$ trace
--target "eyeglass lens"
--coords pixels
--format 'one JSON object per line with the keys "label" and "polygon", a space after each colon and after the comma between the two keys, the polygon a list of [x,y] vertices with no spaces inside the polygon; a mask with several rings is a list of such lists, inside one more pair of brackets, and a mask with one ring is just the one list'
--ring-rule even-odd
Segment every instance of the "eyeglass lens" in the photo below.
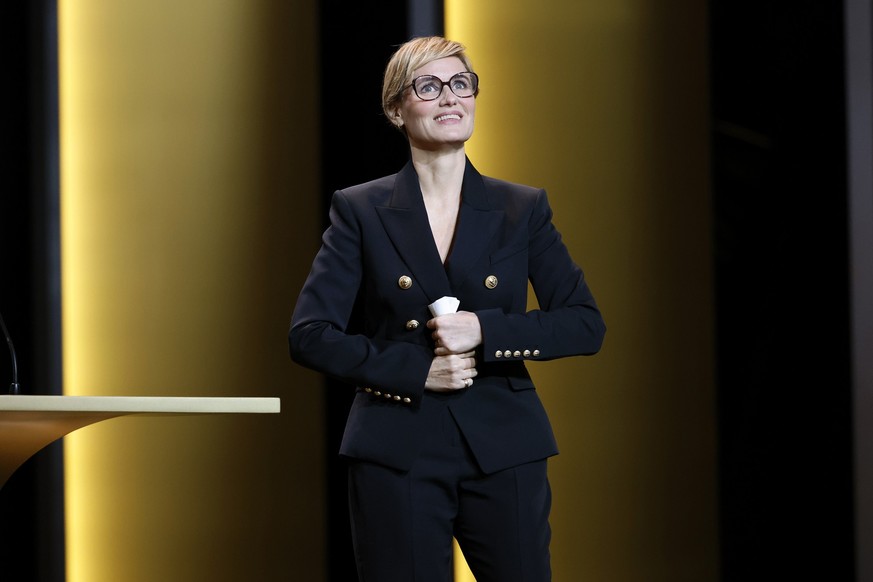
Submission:
{"label": "eyeglass lens", "polygon": [[464,98],[473,96],[476,92],[478,85],[478,78],[475,73],[467,72],[464,72],[453,75],[446,83],[436,76],[428,75],[416,78],[413,82],[413,88],[416,94],[420,99],[427,100],[433,100],[439,97],[442,92],[442,88],[447,85],[456,96]]}

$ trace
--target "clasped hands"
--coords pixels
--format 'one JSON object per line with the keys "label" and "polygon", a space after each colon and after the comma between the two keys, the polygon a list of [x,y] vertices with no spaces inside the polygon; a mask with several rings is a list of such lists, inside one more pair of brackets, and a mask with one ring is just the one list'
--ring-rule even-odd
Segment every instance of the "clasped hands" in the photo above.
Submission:
{"label": "clasped hands", "polygon": [[427,322],[427,327],[432,330],[432,337],[435,343],[434,356],[425,384],[425,389],[434,391],[449,392],[471,386],[476,375],[475,348],[482,344],[482,333],[478,317],[474,313],[463,311],[437,316]]}

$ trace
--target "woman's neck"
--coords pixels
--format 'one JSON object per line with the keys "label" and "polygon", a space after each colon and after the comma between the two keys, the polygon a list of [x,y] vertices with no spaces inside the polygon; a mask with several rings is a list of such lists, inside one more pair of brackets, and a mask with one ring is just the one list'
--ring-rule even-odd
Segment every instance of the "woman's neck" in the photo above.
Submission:
{"label": "woman's neck", "polygon": [[417,173],[425,207],[434,241],[441,260],[444,265],[453,245],[459,210],[464,171],[466,160],[463,147],[451,150],[444,150],[440,152],[420,150],[412,147],[412,161]]}
{"label": "woman's neck", "polygon": [[441,199],[448,202],[459,199],[466,161],[465,151],[463,147],[447,151],[435,151],[418,149],[412,146],[411,152],[412,162],[418,177],[424,199]]}

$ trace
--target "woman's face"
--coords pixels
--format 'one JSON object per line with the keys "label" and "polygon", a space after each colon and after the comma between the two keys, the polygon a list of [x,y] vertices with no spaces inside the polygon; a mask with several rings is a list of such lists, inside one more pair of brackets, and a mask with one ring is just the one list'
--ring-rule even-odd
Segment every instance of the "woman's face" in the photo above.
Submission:
{"label": "woman's face", "polygon": [[[447,146],[462,146],[471,136],[473,131],[476,100],[474,96],[462,98],[457,97],[447,85],[442,87],[438,98],[428,101],[420,99],[412,89],[408,88],[405,92],[399,108],[397,121],[405,126],[407,136],[412,146],[422,149],[434,150]],[[446,82],[454,75],[466,71],[464,64],[458,57],[449,57],[429,62],[414,72],[413,79],[426,75],[432,75]]]}

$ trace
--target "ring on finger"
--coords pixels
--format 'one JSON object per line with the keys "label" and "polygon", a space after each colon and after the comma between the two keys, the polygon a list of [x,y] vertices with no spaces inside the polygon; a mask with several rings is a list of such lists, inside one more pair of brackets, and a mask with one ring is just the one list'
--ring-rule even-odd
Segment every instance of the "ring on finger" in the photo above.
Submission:
{"label": "ring on finger", "polygon": [[465,387],[469,387],[472,386],[473,382],[472,378],[466,378],[464,381]]}

